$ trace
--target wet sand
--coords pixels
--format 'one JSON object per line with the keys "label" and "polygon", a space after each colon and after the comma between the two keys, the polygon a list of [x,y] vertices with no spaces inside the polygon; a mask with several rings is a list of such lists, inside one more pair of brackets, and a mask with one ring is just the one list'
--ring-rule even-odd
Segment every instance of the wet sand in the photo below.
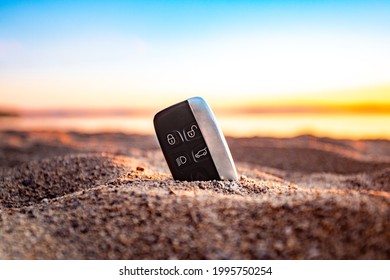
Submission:
{"label": "wet sand", "polygon": [[154,136],[129,135],[118,133],[86,134],[70,132],[29,132],[1,131],[0,136],[0,259],[390,259],[390,140],[340,140],[302,136],[294,138],[227,138],[240,177],[238,181],[179,182],[172,179]]}

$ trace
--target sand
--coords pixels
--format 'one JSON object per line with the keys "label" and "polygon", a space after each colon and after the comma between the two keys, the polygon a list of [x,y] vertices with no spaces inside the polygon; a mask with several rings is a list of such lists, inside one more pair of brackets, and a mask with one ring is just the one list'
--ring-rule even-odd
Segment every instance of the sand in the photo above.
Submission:
{"label": "sand", "polygon": [[302,136],[294,138],[227,138],[240,177],[238,181],[179,182],[172,179],[154,136],[129,135],[118,133],[91,134],[42,131],[30,132],[2,131],[0,135],[0,259],[390,259],[390,140],[340,140]]}

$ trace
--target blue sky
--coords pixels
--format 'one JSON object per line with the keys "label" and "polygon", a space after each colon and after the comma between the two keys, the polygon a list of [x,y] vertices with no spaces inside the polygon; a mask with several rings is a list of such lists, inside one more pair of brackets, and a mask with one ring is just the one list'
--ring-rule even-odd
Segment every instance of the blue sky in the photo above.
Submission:
{"label": "blue sky", "polygon": [[[241,101],[266,100],[326,100],[347,91],[341,98],[347,100],[356,95],[363,101],[381,102],[386,93],[382,88],[390,86],[390,1],[0,1],[0,104],[19,107],[112,107],[151,106],[157,102],[160,106],[196,95],[202,95],[214,103],[229,104]],[[379,88],[380,94],[367,94],[367,88]]]}
{"label": "blue sky", "polygon": [[112,32],[130,36],[143,36],[157,40],[177,40],[190,39],[224,33],[237,32],[251,33],[300,28],[304,29],[335,30],[357,33],[369,33],[380,36],[390,34],[390,1],[384,1],[149,1],[0,1],[0,33],[3,38],[12,38],[17,37],[25,41],[55,40],[63,38],[72,38],[80,36],[96,36]]}

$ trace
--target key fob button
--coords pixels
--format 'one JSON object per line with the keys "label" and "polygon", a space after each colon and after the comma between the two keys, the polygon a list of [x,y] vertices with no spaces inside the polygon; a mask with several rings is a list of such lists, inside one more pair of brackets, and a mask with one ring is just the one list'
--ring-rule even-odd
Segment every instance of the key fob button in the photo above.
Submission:
{"label": "key fob button", "polygon": [[198,162],[206,159],[210,157],[209,151],[207,146],[205,145],[200,145],[202,146],[198,146],[194,149],[192,151],[193,160],[196,162]]}
{"label": "key fob button", "polygon": [[192,124],[185,128],[183,131],[184,136],[187,141],[191,141],[199,138],[202,136],[199,129],[198,125],[196,123],[192,123]]}
{"label": "key fob button", "polygon": [[174,156],[175,166],[180,169],[188,167],[191,163],[190,157],[186,153],[182,152],[184,153],[179,153],[175,155]]}
{"label": "key fob button", "polygon": [[175,147],[179,146],[183,141],[182,137],[179,131],[173,131],[169,133],[168,133],[165,138],[166,142],[168,145],[168,146],[172,148]]}

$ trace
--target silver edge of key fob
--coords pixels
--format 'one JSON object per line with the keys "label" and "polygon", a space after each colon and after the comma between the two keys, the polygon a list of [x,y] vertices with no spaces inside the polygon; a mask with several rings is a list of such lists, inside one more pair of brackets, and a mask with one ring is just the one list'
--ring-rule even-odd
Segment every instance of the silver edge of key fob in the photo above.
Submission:
{"label": "silver edge of key fob", "polygon": [[208,147],[216,168],[221,180],[237,180],[237,174],[234,162],[225,138],[221,130],[211,109],[204,99],[200,97],[192,97],[187,100],[204,138],[205,142]]}

